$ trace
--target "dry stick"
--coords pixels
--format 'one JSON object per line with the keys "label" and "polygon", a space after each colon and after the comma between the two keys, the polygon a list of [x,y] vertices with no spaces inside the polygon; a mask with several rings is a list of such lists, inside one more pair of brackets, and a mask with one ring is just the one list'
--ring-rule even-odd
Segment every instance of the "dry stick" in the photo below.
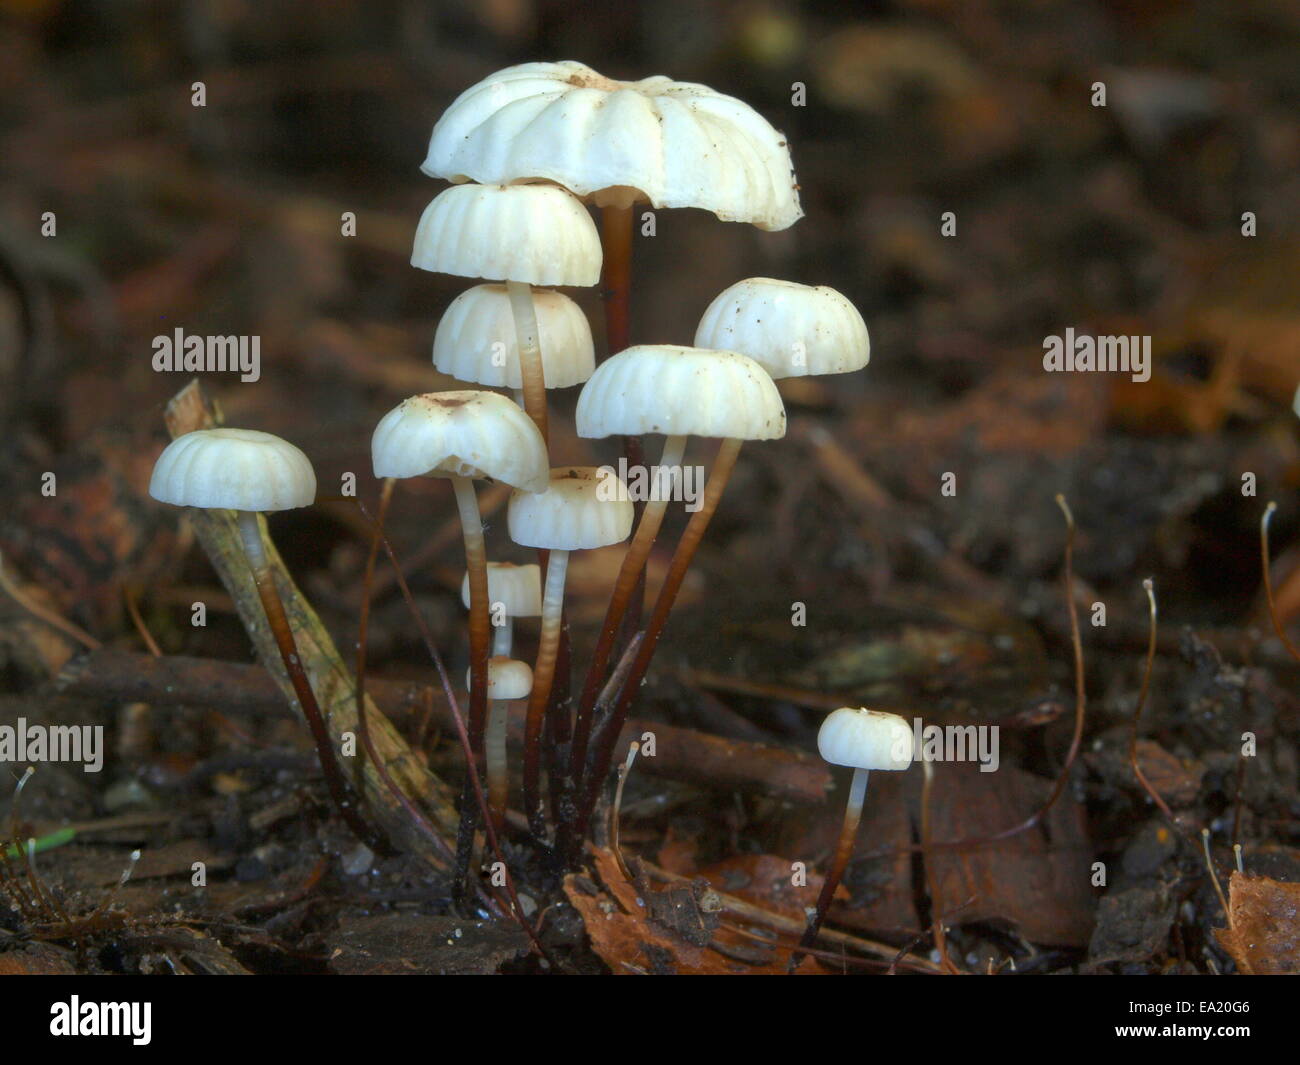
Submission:
{"label": "dry stick", "polygon": [[338,762],[328,729],[302,662],[273,578],[263,543],[259,515],[249,511],[238,511],[237,518],[239,531],[265,615],[303,714],[308,724],[330,795],[352,832],[371,850],[383,854],[391,854],[395,851],[381,833],[360,815],[354,791],[349,785]]}
{"label": "dry stick", "polygon": [[[472,766],[473,759],[468,731],[443,660],[426,622],[416,604],[403,574],[402,567],[383,529],[383,510],[377,519],[372,519],[363,502],[356,500],[360,513],[375,527],[377,545],[381,543],[395,572],[398,585],[440,679],[460,742],[468,763]],[[485,822],[485,832],[489,847],[502,866],[511,915],[527,934],[535,950],[554,967],[556,962],[538,940],[536,930],[526,922],[510,872],[499,845],[498,837],[488,815],[486,796],[476,774],[470,773],[475,799]],[[363,615],[357,675],[364,676],[364,619],[368,616],[370,596],[363,593],[362,605]],[[367,568],[372,571],[375,551],[374,545]],[[387,498],[381,500],[381,506],[387,506]]]}
{"label": "dry stick", "polygon": [[102,646],[101,642],[71,622],[33,600],[9,577],[5,571],[2,554],[0,556],[0,587],[21,607],[36,618],[79,643],[89,650],[96,650]]}
{"label": "dry stick", "polygon": [[1168,820],[1176,824],[1175,818],[1167,804],[1149,782],[1142,770],[1137,758],[1138,729],[1140,718],[1148,698],[1157,642],[1158,614],[1153,581],[1148,577],[1142,582],[1149,601],[1149,638],[1144,671],[1138,699],[1130,729],[1129,761],[1136,778]]}
{"label": "dry stick", "polygon": [[506,286],[515,326],[520,366],[523,406],[536,425],[545,443],[548,443],[548,417],[543,365],[539,343],[539,332],[531,284],[507,280]]}
{"label": "dry stick", "polygon": [[525,810],[532,833],[539,842],[545,842],[546,830],[540,785],[543,727],[553,681],[561,631],[563,598],[570,552],[564,550],[553,550],[549,553],[542,599],[541,623],[538,650],[526,716],[523,780]]}
{"label": "dry stick", "polygon": [[1270,574],[1269,527],[1272,516],[1278,507],[1275,502],[1269,501],[1261,519],[1261,546],[1262,576],[1271,621],[1277,635],[1294,660],[1300,661],[1300,652],[1288,637],[1277,612]]}
{"label": "dry stick", "polygon": [[666,576],[626,680],[596,743],[594,760],[588,777],[576,828],[575,841],[583,838],[610,765],[620,731],[644,678],[687,570],[714,514],[743,444],[741,439],[725,438],[719,447],[705,489],[700,509],[692,515],[675,550]]}
{"label": "dry stick", "polygon": [[618,773],[616,790],[609,817],[609,848],[612,852],[622,873],[629,882],[635,884],[635,878],[626,863],[621,851],[619,836],[621,807],[625,784],[640,749],[640,742],[634,741],[630,744],[627,758]]}

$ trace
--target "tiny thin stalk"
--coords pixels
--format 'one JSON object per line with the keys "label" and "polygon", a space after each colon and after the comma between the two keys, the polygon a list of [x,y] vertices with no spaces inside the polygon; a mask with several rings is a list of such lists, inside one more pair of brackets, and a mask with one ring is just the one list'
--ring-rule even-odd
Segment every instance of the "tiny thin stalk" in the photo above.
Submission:
{"label": "tiny thin stalk", "polygon": [[359,814],[356,801],[339,765],[323,715],[303,665],[267,559],[257,513],[241,510],[237,515],[241,540],[253,574],[256,588],[271,631],[303,714],[308,724],[330,795],[352,832],[371,850],[381,854],[392,853],[391,845]]}
{"label": "tiny thin stalk", "polygon": [[810,919],[797,948],[792,954],[787,972],[793,973],[804,959],[805,952],[815,944],[817,936],[853,851],[871,771],[855,767],[851,783],[841,831],[831,863],[827,870],[814,912]]}
{"label": "tiny thin stalk", "polygon": [[498,833],[503,830],[508,800],[508,774],[507,737],[510,703],[505,700],[492,700],[490,704],[487,729],[485,739],[485,765],[488,788],[488,801],[493,824]]}
{"label": "tiny thin stalk", "polygon": [[544,442],[548,442],[548,419],[544,373],[539,341],[539,331],[531,284],[508,280],[506,286],[516,330],[524,408],[537,426]]}
{"label": "tiny thin stalk", "polygon": [[523,781],[525,807],[531,831],[540,842],[545,840],[545,825],[540,783],[544,722],[554,676],[561,631],[564,592],[569,556],[569,551],[552,550],[549,556],[543,593],[541,625],[537,658],[533,673],[533,685],[529,698],[526,721]]}
{"label": "tiny thin stalk", "polygon": [[664,627],[687,571],[720,501],[743,444],[741,439],[727,438],[720,445],[704,491],[700,508],[691,516],[671,559],[668,571],[628,674],[594,748],[594,758],[585,781],[583,801],[579,812],[574,843],[583,838],[610,766],[619,734],[648,669]]}
{"label": "tiny thin stalk", "polygon": [[[570,776],[581,785],[589,741],[593,712],[630,598],[641,576],[663,521],[671,493],[663,490],[652,494],[641,515],[622,562],[592,656],[576,712],[570,758]],[[666,489],[668,470],[680,470],[687,442],[687,436],[671,435],[666,438],[659,465],[660,474],[651,482]]]}
{"label": "tiny thin stalk", "polygon": [[1130,729],[1128,756],[1130,764],[1136,778],[1156,805],[1171,822],[1175,821],[1174,815],[1164,800],[1150,783],[1141,768],[1137,755],[1139,722],[1149,694],[1158,636],[1158,611],[1153,581],[1148,577],[1143,582],[1149,605],[1149,637],[1141,686]]}

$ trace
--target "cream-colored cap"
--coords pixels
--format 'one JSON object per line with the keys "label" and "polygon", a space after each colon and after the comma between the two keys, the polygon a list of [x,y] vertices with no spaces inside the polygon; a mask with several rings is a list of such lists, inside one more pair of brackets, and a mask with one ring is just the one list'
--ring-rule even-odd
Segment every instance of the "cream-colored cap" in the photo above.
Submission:
{"label": "cream-colored cap", "polygon": [[475,181],[502,184],[525,180],[550,180],[600,204],[647,200],[657,208],[693,207],[708,210],[724,221],[750,222],[765,230],[784,230],[802,216],[787,139],[747,104],[705,86],[656,76],[629,83],[606,78],[578,61],[528,63],[498,71],[461,93],[435,125],[423,171],[453,182]]}
{"label": "cream-colored cap", "polygon": [[[501,603],[507,616],[514,618],[541,616],[541,596],[540,567],[536,563],[519,565],[513,563],[489,562],[487,566],[489,604]],[[468,608],[470,604],[469,574],[467,572],[462,581],[461,595],[464,606]]]}
{"label": "cream-colored cap", "polygon": [[552,550],[573,550],[597,548],[624,541],[630,533],[634,510],[625,487],[609,467],[559,467],[551,470],[549,487],[544,493],[512,493],[508,509],[508,523],[511,539],[519,545]]}
{"label": "cream-colored cap", "polygon": [[316,481],[312,465],[302,450],[275,435],[253,430],[220,428],[194,431],[176,438],[163,450],[154,467],[149,488],[150,496],[160,501],[182,506],[270,512],[309,506],[315,499]]}
{"label": "cream-colored cap", "polygon": [[870,359],[870,340],[863,317],[846,297],[830,287],[805,285],[767,278],[752,278],[735,283],[717,296],[706,310],[695,335],[696,346],[741,352],[761,364],[773,378],[845,373],[862,369]]}
{"label": "cream-colored cap", "polygon": [[[517,331],[506,286],[499,284],[483,284],[469,289],[452,301],[438,325],[433,346],[433,363],[437,369],[457,379],[492,387],[522,388]],[[546,388],[559,388],[580,384],[588,380],[595,368],[594,346],[589,321],[579,305],[561,292],[537,288],[532,292]]]}
{"label": "cream-colored cap", "polygon": [[581,391],[576,411],[577,435],[587,438],[655,433],[755,440],[781,438],[786,432],[786,416],[780,395],[768,373],[756,361],[735,352],[669,345],[638,345],[621,352],[602,363]]}
{"label": "cream-colored cap", "polygon": [[871,770],[903,770],[909,767],[913,759],[913,732],[907,721],[898,715],[861,708],[844,707],[834,710],[824,719],[818,734],[818,747],[821,757],[831,764]]}
{"label": "cream-colored cap", "polygon": [[473,478],[489,478],[526,491],[543,491],[547,485],[547,450],[537,427],[529,416],[509,398],[487,391],[465,390],[422,394],[408,398],[382,418],[372,437],[372,459],[376,478],[456,475]]}
{"label": "cream-colored cap", "polygon": [[[497,701],[512,700],[525,698],[531,693],[533,678],[532,668],[525,662],[504,656],[492,656],[488,662],[488,684],[487,699]],[[466,670],[466,689],[472,687],[472,670]]]}
{"label": "cream-colored cap", "polygon": [[587,208],[565,189],[546,185],[457,185],[442,191],[426,208],[417,227],[411,261],[417,268],[466,277],[544,285],[593,286],[599,281],[602,262],[600,238]]}

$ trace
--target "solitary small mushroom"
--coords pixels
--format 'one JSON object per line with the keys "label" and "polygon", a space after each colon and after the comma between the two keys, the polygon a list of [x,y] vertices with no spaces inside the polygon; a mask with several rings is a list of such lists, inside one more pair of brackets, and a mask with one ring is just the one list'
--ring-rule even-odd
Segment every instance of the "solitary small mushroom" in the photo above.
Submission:
{"label": "solitary small mushroom", "polygon": [[481,745],[486,722],[489,627],[489,593],[483,527],[472,480],[489,478],[526,491],[543,491],[547,485],[546,449],[537,427],[510,398],[486,391],[467,390],[422,394],[408,398],[382,418],[372,437],[372,460],[378,478],[446,477],[452,482],[462,527],[470,587],[470,648],[472,673],[469,732],[472,747]]}
{"label": "solitary small mushroom", "polygon": [[[489,662],[488,681],[489,707],[484,746],[490,808],[498,826],[503,822],[508,790],[506,747],[508,720],[508,706],[500,700],[524,698],[529,692],[511,696],[495,696],[494,663],[512,660],[514,618],[539,616],[541,612],[540,566],[534,564],[488,563],[488,598],[493,615],[499,611],[502,616],[499,625],[493,616],[493,657]],[[471,604],[469,572],[462,581],[462,599],[467,609]],[[532,689],[532,670],[523,663],[515,663],[528,669],[528,688]],[[502,676],[518,676],[517,668],[515,673]]]}
{"label": "solitary small mushroom", "polygon": [[602,257],[599,237],[587,209],[566,190],[550,185],[457,185],[443,191],[427,206],[416,229],[411,264],[425,270],[505,282],[515,328],[525,408],[546,440],[547,430],[544,365],[539,346],[539,329],[531,285],[562,285],[593,286],[599,281]]}
{"label": "solitary small mushroom", "polygon": [[260,431],[229,428],[199,430],[177,437],[163,450],[154,467],[149,488],[150,496],[162,502],[189,508],[235,510],[240,537],[268,623],[312,736],[332,799],[357,837],[373,849],[383,846],[375,831],[363,820],[337,760],[327,726],[305,670],[276,585],[264,545],[259,514],[311,506],[316,495],[316,478],[310,462],[302,451],[282,438]]}
{"label": "solitary small mushroom", "polygon": [[541,493],[515,492],[507,508],[510,537],[516,543],[549,551],[542,600],[541,632],[527,716],[525,740],[524,789],[526,810],[535,835],[540,839],[544,834],[541,804],[540,777],[542,726],[552,685],[561,629],[564,588],[570,551],[608,546],[628,538],[633,519],[633,507],[621,481],[607,470],[585,467],[563,467],[550,470],[549,489]]}
{"label": "solitary small mushroom", "polygon": [[852,852],[871,770],[899,771],[907,769],[913,761],[913,733],[906,720],[897,715],[860,708],[845,707],[834,710],[824,719],[818,734],[818,750],[823,759],[833,765],[849,766],[854,769],[843,823],[837,846],[808,926],[790,962],[790,972],[796,969],[814,943]]}
{"label": "solitary small mushroom", "polygon": [[485,745],[485,765],[488,782],[489,803],[493,826],[499,830],[503,824],[508,798],[508,768],[506,744],[510,702],[527,697],[532,687],[533,672],[526,662],[513,659],[506,655],[493,655],[488,664],[488,686],[489,714]]}

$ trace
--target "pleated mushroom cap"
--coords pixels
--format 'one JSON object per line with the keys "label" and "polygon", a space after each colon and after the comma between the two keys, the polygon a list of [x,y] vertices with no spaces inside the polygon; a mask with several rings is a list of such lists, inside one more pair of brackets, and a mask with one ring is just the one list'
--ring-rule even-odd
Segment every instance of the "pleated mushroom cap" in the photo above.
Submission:
{"label": "pleated mushroom cap", "polygon": [[767,278],[750,278],[730,286],[712,301],[702,317],[694,339],[697,346],[742,352],[760,363],[773,378],[845,373],[861,369],[869,362],[870,340],[863,317],[846,297],[830,287],[805,285]]}
{"label": "pleated mushroom cap", "polygon": [[173,440],[162,452],[153,469],[149,490],[151,497],[166,503],[201,508],[269,512],[310,506],[316,495],[316,480],[311,463],[300,449],[273,434],[253,430],[218,428],[191,432]]}
{"label": "pleated mushroom cap", "polygon": [[753,440],[781,438],[786,432],[786,417],[781,397],[770,375],[753,359],[735,352],[670,345],[636,345],[602,362],[583,388],[576,409],[577,434],[585,438],[656,433]]}
{"label": "pleated mushroom cap", "polygon": [[[488,597],[491,604],[501,603],[506,614],[512,618],[541,616],[541,594],[540,567],[536,564],[519,565],[511,563],[489,562],[487,566],[488,578]],[[467,609],[470,605],[469,573],[463,578],[461,593],[463,604]]]}
{"label": "pleated mushroom cap", "polygon": [[441,192],[424,210],[415,234],[411,264],[421,269],[466,277],[549,286],[594,286],[599,280],[602,261],[600,238],[587,208],[565,189],[545,185],[456,185]]}
{"label": "pleated mushroom cap", "polygon": [[[531,668],[526,662],[503,656],[492,656],[488,662],[488,685],[487,698],[492,701],[500,701],[521,699],[527,697],[531,692],[533,681],[533,673]],[[466,688],[472,687],[471,674],[473,670],[466,670]]]}
{"label": "pleated mushroom cap", "polygon": [[[433,346],[433,362],[438,370],[460,380],[492,387],[522,388],[518,338],[508,294],[504,284],[477,285],[458,296],[449,306],[438,325]],[[594,347],[589,321],[580,307],[566,295],[552,290],[538,289],[532,292],[546,388],[567,387],[585,382],[595,369]]]}
{"label": "pleated mushroom cap", "polygon": [[548,490],[540,493],[513,492],[508,506],[508,525],[511,539],[522,546],[567,551],[601,547],[624,541],[631,531],[634,509],[624,485],[609,467],[558,467],[551,470]]}
{"label": "pleated mushroom cap", "polygon": [[488,478],[531,492],[543,491],[547,485],[548,462],[545,445],[535,424],[512,400],[493,392],[465,390],[422,394],[408,398],[382,418],[372,437],[372,459],[376,478],[456,475],[473,478]]}
{"label": "pleated mushroom cap", "polygon": [[528,63],[499,71],[461,93],[435,125],[422,171],[455,183],[470,181],[498,184],[540,179],[552,181],[599,205],[647,200],[656,208],[694,207],[708,210],[724,221],[748,222],[766,230],[784,230],[802,216],[787,139],[745,103],[704,86],[656,76],[629,83],[606,78],[578,61]]}
{"label": "pleated mushroom cap", "polygon": [[909,767],[913,758],[913,732],[906,720],[897,715],[860,708],[845,707],[834,710],[824,719],[818,734],[818,747],[821,757],[831,764],[871,770],[903,770]]}

